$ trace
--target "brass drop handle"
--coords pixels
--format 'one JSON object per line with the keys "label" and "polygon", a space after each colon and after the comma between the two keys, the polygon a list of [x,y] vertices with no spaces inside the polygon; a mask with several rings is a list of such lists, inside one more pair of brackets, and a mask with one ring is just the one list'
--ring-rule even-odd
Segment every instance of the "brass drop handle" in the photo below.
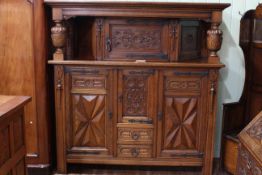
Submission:
{"label": "brass drop handle", "polygon": [[213,107],[214,105],[213,104],[215,92],[215,86],[213,82],[211,85],[210,91],[211,95],[210,106],[211,107],[210,112],[213,112]]}
{"label": "brass drop handle", "polygon": [[139,155],[139,149],[135,148],[132,148],[131,151],[132,156],[134,157],[138,157]]}
{"label": "brass drop handle", "polygon": [[56,88],[57,92],[58,105],[59,109],[61,109],[62,99],[62,92],[61,92],[63,88],[62,85],[62,80],[57,80]]}
{"label": "brass drop handle", "polygon": [[111,52],[112,48],[111,47],[111,41],[109,37],[107,37],[106,42],[106,50],[109,52]]}
{"label": "brass drop handle", "polygon": [[133,132],[132,135],[132,139],[134,140],[138,140],[140,138],[140,134],[136,132]]}

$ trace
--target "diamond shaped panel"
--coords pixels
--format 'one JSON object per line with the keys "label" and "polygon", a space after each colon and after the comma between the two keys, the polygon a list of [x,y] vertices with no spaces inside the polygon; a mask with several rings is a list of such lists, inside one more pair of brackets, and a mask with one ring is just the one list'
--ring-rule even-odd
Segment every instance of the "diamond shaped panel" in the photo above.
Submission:
{"label": "diamond shaped panel", "polygon": [[165,117],[164,148],[167,149],[193,149],[196,147],[197,117],[197,99],[195,98],[184,98],[170,97],[166,97],[165,102]]}
{"label": "diamond shaped panel", "polygon": [[73,131],[74,137],[73,142],[74,146],[90,146],[88,147],[101,146],[101,147],[105,146],[105,99],[104,95],[74,95],[73,98],[74,102],[73,119],[74,124]]}

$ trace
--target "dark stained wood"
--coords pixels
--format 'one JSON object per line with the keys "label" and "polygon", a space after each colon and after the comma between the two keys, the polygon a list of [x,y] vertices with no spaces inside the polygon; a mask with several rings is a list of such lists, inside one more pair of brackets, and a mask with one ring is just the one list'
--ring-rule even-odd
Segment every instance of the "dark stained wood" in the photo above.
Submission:
{"label": "dark stained wood", "polygon": [[[53,44],[56,49],[52,59],[47,63],[55,65],[55,96],[57,151],[57,173],[64,174],[70,170],[70,164],[142,165],[153,166],[175,166],[196,167],[202,175],[212,175],[214,134],[217,92],[218,70],[223,67],[216,53],[221,47],[222,33],[218,27],[221,22],[222,11],[229,4],[199,4],[177,3],[118,3],[114,2],[98,3],[93,3],[86,1],[51,1],[44,1],[52,8],[55,25],[52,29]],[[66,38],[65,31],[70,30]]]}
{"label": "dark stained wood", "polygon": [[[221,142],[225,145],[233,140],[229,138],[233,138],[237,139],[236,137],[241,130],[256,116],[258,112],[262,110],[262,78],[261,73],[262,66],[261,62],[262,50],[259,46],[262,40],[261,35],[261,28],[262,24],[261,22],[261,18],[256,17],[261,13],[261,4],[256,8],[259,10],[250,10],[243,16],[241,20],[240,41],[240,45],[244,53],[246,73],[244,88],[242,95],[239,101],[234,103],[224,104],[223,125],[223,136],[224,140]],[[222,158],[225,154],[238,155],[237,150],[235,149],[230,149],[236,151],[235,153],[227,152],[223,152],[225,146],[222,145]],[[236,141],[234,147],[238,144]],[[235,160],[236,156],[231,159]],[[230,161],[231,163],[234,161]],[[236,163],[234,166],[236,167]]]}
{"label": "dark stained wood", "polygon": [[48,105],[46,63],[47,58],[46,51],[46,31],[45,20],[46,16],[44,10],[43,0],[34,0],[32,4],[31,1],[4,0],[0,2],[0,18],[1,22],[0,31],[0,73],[1,77],[0,88],[0,93],[7,95],[27,95],[32,97],[32,101],[25,107],[25,127],[26,139],[27,155],[26,162],[31,166],[50,166],[50,150],[48,112]]}
{"label": "dark stained wood", "polygon": [[10,171],[14,175],[27,175],[26,169],[25,158],[26,152],[25,145],[24,118],[25,120],[24,111],[24,107],[31,99],[30,97],[22,96],[6,96],[0,95],[0,142],[2,143],[0,147],[0,174],[8,174]]}

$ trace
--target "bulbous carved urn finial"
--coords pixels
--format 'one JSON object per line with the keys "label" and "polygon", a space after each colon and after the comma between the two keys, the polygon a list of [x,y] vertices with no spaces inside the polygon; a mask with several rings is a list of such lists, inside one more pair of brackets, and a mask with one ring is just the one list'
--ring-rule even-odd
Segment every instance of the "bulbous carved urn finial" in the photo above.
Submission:
{"label": "bulbous carved urn finial", "polygon": [[56,49],[55,53],[54,54],[54,60],[62,60],[64,59],[63,52],[63,47],[65,46],[66,38],[66,28],[62,25],[61,21],[55,21],[56,25],[55,26],[51,28],[51,36],[53,45]]}
{"label": "bulbous carved urn finial", "polygon": [[217,55],[217,51],[219,51],[221,47],[222,41],[222,36],[223,32],[218,27],[218,25],[212,24],[212,25],[211,29],[207,31],[207,46],[210,52],[210,53],[209,57],[210,56],[216,57]]}

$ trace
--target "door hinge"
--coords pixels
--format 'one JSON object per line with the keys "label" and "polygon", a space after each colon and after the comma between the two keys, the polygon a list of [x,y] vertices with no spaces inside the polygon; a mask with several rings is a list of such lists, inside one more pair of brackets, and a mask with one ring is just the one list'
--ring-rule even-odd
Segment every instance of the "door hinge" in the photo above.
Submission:
{"label": "door hinge", "polygon": [[158,112],[157,116],[158,120],[162,120],[163,114],[162,112]]}
{"label": "door hinge", "polygon": [[111,112],[108,113],[108,118],[111,120],[113,117],[113,113]]}

